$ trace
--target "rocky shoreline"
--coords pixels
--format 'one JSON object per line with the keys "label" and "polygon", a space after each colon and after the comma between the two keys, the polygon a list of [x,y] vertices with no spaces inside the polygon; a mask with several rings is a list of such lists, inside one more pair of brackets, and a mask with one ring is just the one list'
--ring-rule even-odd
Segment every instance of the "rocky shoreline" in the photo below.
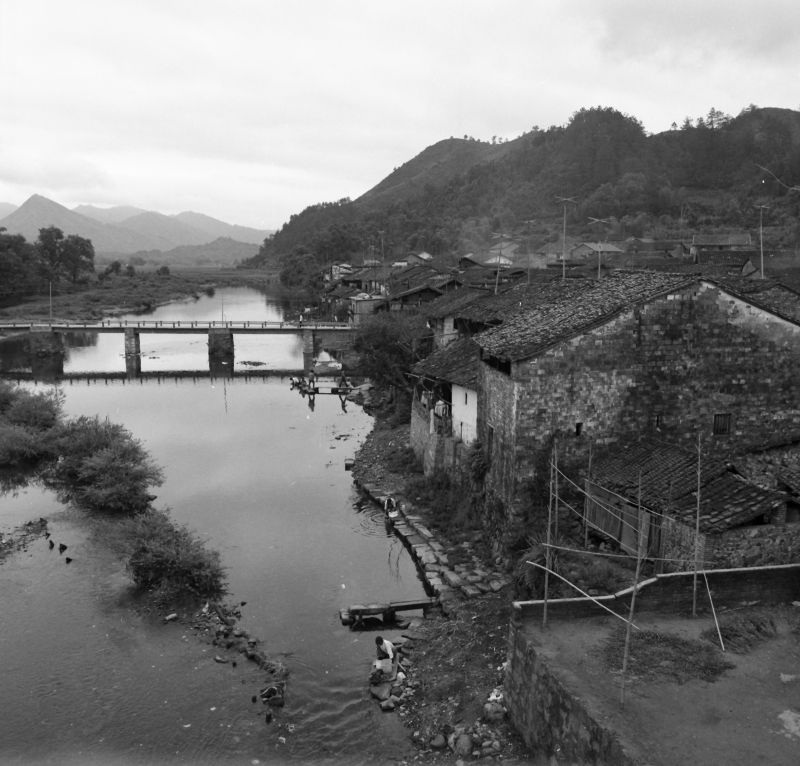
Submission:
{"label": "rocky shoreline", "polygon": [[357,453],[352,466],[354,481],[366,499],[383,508],[395,531],[412,554],[427,591],[439,599],[442,609],[426,611],[425,616],[381,628],[381,632],[400,647],[400,671],[392,679],[379,679],[369,690],[383,710],[401,716],[417,749],[416,762],[465,762],[479,759],[484,762],[533,763],[533,756],[508,722],[503,700],[503,685],[512,585],[509,575],[501,569],[501,560],[487,561],[479,556],[477,541],[453,543],[432,532],[426,523],[427,509],[404,496],[403,489],[410,476],[394,471],[387,458],[398,449],[408,445],[408,425],[391,427],[381,416]]}

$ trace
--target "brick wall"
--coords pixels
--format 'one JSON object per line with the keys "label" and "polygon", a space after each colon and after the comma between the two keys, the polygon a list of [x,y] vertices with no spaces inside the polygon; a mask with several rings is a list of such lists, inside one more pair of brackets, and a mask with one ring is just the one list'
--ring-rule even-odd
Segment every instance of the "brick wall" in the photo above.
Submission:
{"label": "brick wall", "polygon": [[[511,508],[520,479],[534,477],[538,466],[545,465],[540,453],[549,449],[554,434],[558,434],[560,448],[559,465],[577,474],[587,465],[590,441],[596,451],[616,442],[648,433],[668,442],[694,445],[700,433],[705,451],[725,458],[800,425],[800,328],[727,295],[709,285],[700,284],[622,314],[603,325],[532,358],[513,365],[511,376],[480,364],[479,437],[485,445],[488,427],[494,430],[493,458],[486,487]],[[732,414],[730,435],[712,435],[714,414]]]}

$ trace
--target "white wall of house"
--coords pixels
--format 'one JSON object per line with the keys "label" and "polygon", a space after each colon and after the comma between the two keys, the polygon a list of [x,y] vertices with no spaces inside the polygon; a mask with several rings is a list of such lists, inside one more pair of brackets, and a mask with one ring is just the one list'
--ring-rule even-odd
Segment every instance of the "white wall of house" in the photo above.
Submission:
{"label": "white wall of house", "polygon": [[454,384],[452,384],[452,423],[453,435],[460,438],[466,444],[473,442],[477,436],[477,430],[478,398],[477,391]]}

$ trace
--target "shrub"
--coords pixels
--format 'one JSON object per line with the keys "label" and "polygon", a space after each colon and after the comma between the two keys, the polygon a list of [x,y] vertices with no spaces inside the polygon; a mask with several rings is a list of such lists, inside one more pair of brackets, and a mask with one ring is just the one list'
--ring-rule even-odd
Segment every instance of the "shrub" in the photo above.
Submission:
{"label": "shrub", "polygon": [[151,460],[142,445],[121,425],[82,416],[59,428],[54,443],[58,459],[48,478],[67,497],[83,508],[94,511],[108,511],[114,513],[141,513],[148,507],[152,498],[148,493],[148,488],[162,483],[162,472]]}
{"label": "shrub", "polygon": [[473,498],[468,487],[459,482],[454,482],[447,473],[440,471],[427,476],[412,477],[404,486],[403,494],[428,508],[431,525],[443,534],[459,539],[467,536],[473,530],[479,528],[479,520],[474,510]]}
{"label": "shrub", "polygon": [[164,512],[151,510],[128,522],[131,526],[131,545],[132,551],[127,563],[127,569],[137,587],[150,592],[158,592],[162,597],[169,598],[189,593],[200,598],[217,599],[226,592],[225,574],[217,552],[206,548],[205,544],[185,527],[175,525]]}
{"label": "shrub", "polygon": [[9,423],[23,427],[38,430],[47,430],[53,428],[58,422],[62,411],[63,395],[59,393],[31,393],[23,389],[17,389],[12,400],[5,410],[5,416]]}
{"label": "shrub", "polygon": [[422,473],[422,467],[413,450],[410,446],[390,444],[386,450],[385,460],[387,468],[391,471],[397,473]]}
{"label": "shrub", "polygon": [[41,439],[26,429],[16,425],[6,424],[0,424],[0,467],[11,467],[37,460],[46,452],[46,448]]}

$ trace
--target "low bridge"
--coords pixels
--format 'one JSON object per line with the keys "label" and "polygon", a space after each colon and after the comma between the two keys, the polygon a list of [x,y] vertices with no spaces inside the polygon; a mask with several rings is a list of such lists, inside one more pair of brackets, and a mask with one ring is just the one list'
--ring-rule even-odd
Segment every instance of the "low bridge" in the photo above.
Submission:
{"label": "low bridge", "polygon": [[308,369],[319,347],[343,351],[352,349],[355,327],[349,323],[310,321],[205,321],[136,320],[66,321],[39,322],[18,321],[0,321],[0,333],[28,333],[30,355],[42,357],[63,357],[63,335],[70,333],[119,333],[124,335],[124,350],[127,374],[135,376],[141,373],[141,345],[140,338],[142,334],[205,334],[208,339],[208,352],[211,365],[221,362],[232,366],[234,358],[234,336],[238,334],[293,334],[302,336],[303,346],[304,368]]}

